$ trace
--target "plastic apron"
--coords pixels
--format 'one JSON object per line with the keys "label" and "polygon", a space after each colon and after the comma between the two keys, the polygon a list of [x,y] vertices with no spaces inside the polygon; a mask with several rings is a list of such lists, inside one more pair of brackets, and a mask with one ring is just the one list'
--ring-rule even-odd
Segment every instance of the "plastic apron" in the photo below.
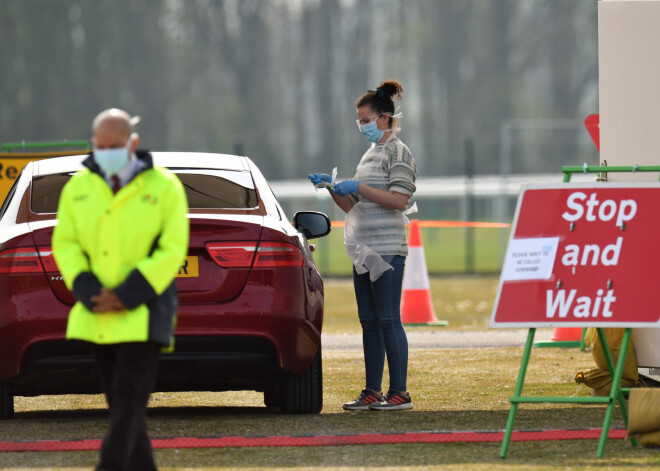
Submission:
{"label": "plastic apron", "polygon": [[[348,253],[358,274],[369,272],[370,280],[375,282],[385,271],[394,269],[382,256],[386,256],[390,261],[392,256],[398,255],[406,242],[405,226],[409,221],[405,215],[417,211],[416,204],[405,211],[387,208],[373,202],[359,195],[359,200],[347,214],[345,219],[344,242]],[[387,171],[389,164],[389,155],[385,149],[387,143],[373,146],[363,156],[358,166],[354,179],[378,189],[388,191],[389,187],[389,178]],[[399,159],[403,154],[403,145],[397,140],[397,155]]]}

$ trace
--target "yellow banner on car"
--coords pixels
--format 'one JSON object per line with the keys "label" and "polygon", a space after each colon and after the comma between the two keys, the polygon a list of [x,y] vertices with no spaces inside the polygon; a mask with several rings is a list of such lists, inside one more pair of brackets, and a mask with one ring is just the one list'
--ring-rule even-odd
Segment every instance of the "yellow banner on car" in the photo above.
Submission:
{"label": "yellow banner on car", "polygon": [[25,166],[31,161],[35,161],[53,157],[57,157],[71,155],[80,155],[89,153],[89,151],[70,151],[38,152],[29,153],[25,152],[15,153],[0,153],[0,201],[3,201],[17,177]]}

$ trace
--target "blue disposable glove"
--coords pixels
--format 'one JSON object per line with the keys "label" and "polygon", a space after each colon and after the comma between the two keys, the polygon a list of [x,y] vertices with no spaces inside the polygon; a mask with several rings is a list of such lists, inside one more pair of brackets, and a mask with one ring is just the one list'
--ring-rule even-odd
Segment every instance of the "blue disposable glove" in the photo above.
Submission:
{"label": "blue disposable glove", "polygon": [[319,173],[312,173],[314,174],[309,174],[308,177],[311,181],[314,186],[318,185],[320,183],[326,183],[330,184],[331,182],[331,176],[327,174]]}
{"label": "blue disposable glove", "polygon": [[346,196],[351,193],[355,194],[357,196],[359,193],[359,180],[346,180],[334,185],[332,189],[332,193],[338,196]]}

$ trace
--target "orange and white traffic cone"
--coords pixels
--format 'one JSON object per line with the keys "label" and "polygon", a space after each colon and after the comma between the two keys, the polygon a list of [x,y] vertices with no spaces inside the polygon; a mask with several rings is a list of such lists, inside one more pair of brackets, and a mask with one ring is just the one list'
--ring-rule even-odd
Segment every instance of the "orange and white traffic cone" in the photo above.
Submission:
{"label": "orange and white traffic cone", "polygon": [[554,331],[549,341],[542,341],[533,343],[535,348],[552,347],[580,347],[583,351],[585,347],[584,342],[584,337],[586,330],[585,328],[577,327],[565,327],[561,328],[557,327]]}
{"label": "orange and white traffic cone", "polygon": [[446,326],[448,321],[438,321],[435,315],[430,293],[430,286],[418,220],[412,220],[410,225],[409,242],[409,252],[404,272],[401,311],[401,319],[403,324],[415,326],[429,325]]}
{"label": "orange and white traffic cone", "polygon": [[555,328],[554,332],[550,340],[555,341],[580,341],[582,337],[582,332],[583,328],[579,327],[566,327],[562,328]]}

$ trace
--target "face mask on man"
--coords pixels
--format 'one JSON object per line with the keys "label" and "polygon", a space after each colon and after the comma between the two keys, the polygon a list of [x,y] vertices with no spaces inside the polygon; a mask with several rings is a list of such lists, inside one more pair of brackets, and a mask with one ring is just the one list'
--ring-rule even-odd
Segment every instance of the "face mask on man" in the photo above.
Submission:
{"label": "face mask on man", "polygon": [[94,148],[94,159],[101,169],[107,176],[111,176],[115,175],[125,167],[130,162],[130,150],[136,136],[132,133],[125,146],[120,148],[114,148],[102,149]]}

